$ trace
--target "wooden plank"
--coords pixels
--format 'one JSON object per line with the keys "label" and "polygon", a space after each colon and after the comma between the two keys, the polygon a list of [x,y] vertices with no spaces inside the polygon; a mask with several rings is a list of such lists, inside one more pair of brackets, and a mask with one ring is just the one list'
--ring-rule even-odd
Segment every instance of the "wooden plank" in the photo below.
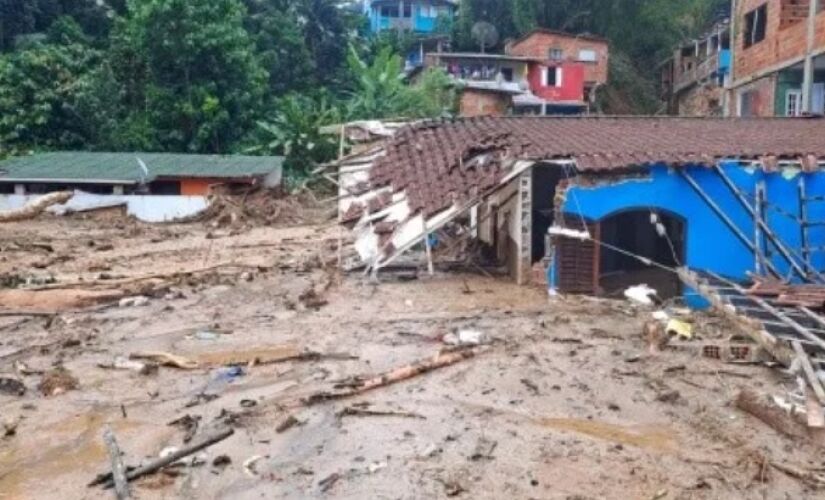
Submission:
{"label": "wooden plank", "polygon": [[794,350],[800,363],[808,383],[816,396],[817,400],[822,404],[825,404],[825,391],[814,370],[810,360],[799,341],[792,341],[791,343]]}

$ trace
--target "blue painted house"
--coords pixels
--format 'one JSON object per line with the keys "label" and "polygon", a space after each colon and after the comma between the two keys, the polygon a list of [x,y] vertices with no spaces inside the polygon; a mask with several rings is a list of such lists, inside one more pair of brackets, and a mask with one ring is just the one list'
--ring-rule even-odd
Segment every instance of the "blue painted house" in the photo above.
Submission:
{"label": "blue painted house", "polygon": [[[368,178],[375,191],[375,202],[368,195],[342,202],[342,214],[357,227],[362,258],[377,269],[388,264],[426,235],[464,217],[487,254],[519,282],[540,284],[565,293],[581,293],[619,297],[627,287],[645,283],[665,297],[682,297],[695,306],[703,302],[683,284],[675,270],[685,268],[744,282],[754,275],[781,281],[825,284],[825,119],[748,119],[649,117],[487,117],[449,121],[406,130],[375,160]],[[343,177],[342,185],[358,185],[366,179],[359,177],[350,181]]]}
{"label": "blue painted house", "polygon": [[439,23],[453,18],[457,10],[457,1],[451,0],[364,0],[364,12],[369,17],[370,32],[375,33],[394,29],[409,31],[420,34],[433,34],[439,30]]}

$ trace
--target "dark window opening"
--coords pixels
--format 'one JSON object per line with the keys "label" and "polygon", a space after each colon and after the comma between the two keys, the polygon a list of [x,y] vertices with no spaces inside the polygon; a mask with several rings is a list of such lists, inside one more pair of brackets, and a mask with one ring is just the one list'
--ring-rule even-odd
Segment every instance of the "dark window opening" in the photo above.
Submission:
{"label": "dark window opening", "polygon": [[747,48],[764,40],[766,34],[767,12],[767,4],[764,4],[745,15],[744,47]]}
{"label": "dark window opening", "polygon": [[543,111],[543,105],[522,105],[520,106],[515,106],[512,111],[512,114],[518,116],[537,116],[542,115]]}
{"label": "dark window opening", "polygon": [[559,61],[563,59],[564,58],[564,54],[563,49],[559,48],[550,48],[549,51],[548,55],[549,59],[555,61]]}
{"label": "dark window opening", "polygon": [[412,6],[409,2],[404,5],[403,16],[405,18],[411,18],[412,16]]}
{"label": "dark window opening", "polygon": [[7,183],[4,183],[0,184],[0,194],[14,194],[14,184]]}
{"label": "dark window opening", "polygon": [[605,218],[600,221],[600,240],[606,244],[601,250],[599,268],[599,283],[602,293],[608,296],[620,296],[628,287],[645,284],[657,291],[660,298],[666,299],[682,295],[682,285],[676,274],[658,267],[647,265],[636,258],[608,248],[612,246],[671,268],[679,266],[684,262],[685,232],[685,223],[681,218],[664,212],[641,209],[623,212]]}
{"label": "dark window opening", "polygon": [[88,193],[97,194],[113,194],[113,186],[105,184],[64,184],[42,183],[37,184],[28,184],[25,186],[26,194],[45,194],[58,191],[77,190]]}
{"label": "dark window opening", "polygon": [[149,184],[149,192],[154,195],[181,195],[180,181],[155,181]]}
{"label": "dark window opening", "polygon": [[553,87],[558,86],[557,75],[557,69],[554,67],[547,67],[546,70],[546,86]]}
{"label": "dark window opening", "polygon": [[505,82],[512,82],[513,80],[513,69],[511,68],[502,68],[501,70],[501,74]]}
{"label": "dark window opening", "polygon": [[537,262],[545,257],[547,252],[548,230],[554,223],[555,197],[558,184],[564,175],[563,170],[564,166],[548,164],[538,164],[532,170],[532,240],[531,251],[533,263]]}
{"label": "dark window opening", "polygon": [[399,17],[399,10],[397,4],[392,6],[382,6],[379,14],[383,17],[395,18]]}
{"label": "dark window opening", "polygon": [[720,46],[721,50],[729,50],[730,48],[730,34],[726,31],[722,36]]}

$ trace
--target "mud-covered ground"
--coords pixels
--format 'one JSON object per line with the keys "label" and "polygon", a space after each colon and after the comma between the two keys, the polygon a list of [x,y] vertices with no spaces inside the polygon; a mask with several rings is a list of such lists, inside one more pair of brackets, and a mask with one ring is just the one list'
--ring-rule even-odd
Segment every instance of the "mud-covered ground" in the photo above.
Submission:
{"label": "mud-covered ground", "polygon": [[[575,297],[548,298],[546,292],[479,275],[449,274],[371,283],[359,275],[339,276],[334,270],[339,230],[330,223],[291,227],[260,227],[236,232],[201,224],[152,226],[127,221],[45,217],[34,221],[0,226],[0,311],[41,312],[39,316],[0,316],[0,375],[22,381],[27,391],[21,396],[0,392],[0,418],[8,435],[0,439],[0,498],[109,498],[114,493],[86,485],[110,467],[102,433],[112,428],[129,466],[149,462],[165,449],[194,442],[221,426],[232,426],[235,434],[174,466],[133,482],[133,493],[141,498],[332,498],[753,499],[814,499],[825,494],[769,464],[808,470],[825,465],[817,439],[791,439],[734,407],[732,400],[743,386],[763,394],[786,395],[796,384],[779,371],[759,365],[729,365],[697,354],[703,342],[721,342],[731,333],[716,319],[694,314],[696,339],[652,357],[640,332],[651,315],[624,302]],[[307,406],[301,401],[354,376],[382,373],[433,356],[445,348],[443,336],[463,330],[482,332],[484,343],[470,359],[350,398]],[[190,367],[161,366],[149,375],[111,366],[133,354],[159,351],[183,357]],[[118,301],[141,293],[149,297],[145,304],[119,306]],[[244,364],[233,373],[227,365]]]}

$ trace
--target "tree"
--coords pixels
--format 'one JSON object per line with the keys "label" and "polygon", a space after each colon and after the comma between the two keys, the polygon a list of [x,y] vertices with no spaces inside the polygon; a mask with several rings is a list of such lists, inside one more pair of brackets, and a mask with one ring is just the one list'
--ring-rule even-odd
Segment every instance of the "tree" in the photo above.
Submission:
{"label": "tree", "polygon": [[[117,27],[116,40],[121,45],[113,50],[130,56],[125,61],[113,60],[116,75],[136,78],[121,83],[130,89],[128,99],[141,99],[133,109],[135,122],[147,121],[153,130],[155,141],[165,150],[186,152],[225,153],[250,129],[260,109],[265,89],[267,76],[255,56],[254,44],[243,26],[245,10],[238,0],[129,0],[128,17]],[[140,74],[134,75],[132,68],[123,65],[138,65]]]}
{"label": "tree", "polygon": [[102,53],[71,37],[71,33],[79,34],[79,27],[70,20],[63,20],[59,43],[37,43],[28,48],[0,57],[0,142],[4,150],[22,150],[30,148],[83,148],[95,134],[101,124],[98,120],[105,109],[90,110],[87,106],[103,59]]}
{"label": "tree", "polygon": [[281,155],[286,157],[285,171],[288,182],[299,183],[307,177],[312,167],[335,158],[338,150],[338,141],[336,136],[322,133],[321,127],[338,122],[341,118],[338,110],[326,96],[315,96],[315,99],[299,94],[291,94],[279,100],[276,105],[274,114],[267,120],[259,120],[256,141],[259,145],[248,149],[247,153]]}
{"label": "tree", "polygon": [[449,113],[454,107],[455,95],[450,78],[440,69],[427,70],[417,85],[408,85],[405,81],[403,59],[388,47],[381,50],[371,63],[367,63],[359,57],[354,48],[350,47],[348,65],[355,85],[348,93],[348,99],[345,104],[347,118],[351,120],[389,118],[416,118],[437,117]]}
{"label": "tree", "polygon": [[298,20],[298,15],[288,2],[281,0],[244,0],[248,13],[245,20],[245,27],[255,42],[260,62],[269,74],[269,88],[273,95],[282,95],[289,92],[303,90],[317,85],[316,73],[317,67],[305,39],[305,35]]}
{"label": "tree", "polygon": [[347,48],[350,42],[350,31],[354,33],[356,21],[348,17],[335,0],[294,0],[287,2],[292,5],[299,24],[304,34],[305,42],[308,48],[315,67],[315,74],[317,81],[323,85],[329,85],[337,82],[339,75],[338,70],[343,68],[343,63],[346,58]]}
{"label": "tree", "polygon": [[21,35],[33,32],[35,29],[37,6],[37,0],[0,0],[0,51],[5,51],[12,48],[16,38]]}

